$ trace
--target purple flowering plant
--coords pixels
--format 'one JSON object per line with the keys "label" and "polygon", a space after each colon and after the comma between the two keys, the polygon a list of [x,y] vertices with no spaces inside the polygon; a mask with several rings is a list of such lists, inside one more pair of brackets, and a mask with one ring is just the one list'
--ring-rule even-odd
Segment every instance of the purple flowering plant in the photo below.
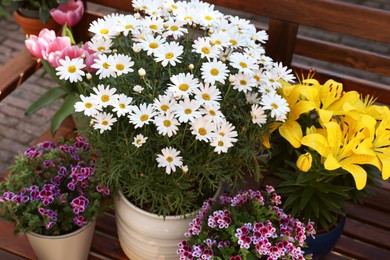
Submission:
{"label": "purple flowering plant", "polygon": [[15,223],[15,234],[22,234],[26,232],[32,232],[44,235],[62,235],[78,229],[91,222],[109,207],[107,201],[110,197],[110,189],[100,184],[94,174],[96,157],[91,147],[85,138],[76,137],[68,140],[61,139],[57,142],[45,141],[29,148],[24,152],[15,157],[15,162],[9,168],[9,174],[5,180],[0,183],[0,216]]}
{"label": "purple flowering plant", "polygon": [[305,255],[304,250],[306,237],[315,235],[315,231],[312,223],[305,224],[285,213],[279,206],[281,202],[281,197],[275,193],[273,186],[266,186],[266,191],[263,195],[260,191],[248,190],[242,191],[233,196],[222,194],[217,200],[209,199],[205,201],[199,213],[190,223],[190,227],[186,233],[187,239],[178,244],[178,252],[181,260],[194,259],[227,259],[231,260],[270,259],[311,259],[311,255]]}

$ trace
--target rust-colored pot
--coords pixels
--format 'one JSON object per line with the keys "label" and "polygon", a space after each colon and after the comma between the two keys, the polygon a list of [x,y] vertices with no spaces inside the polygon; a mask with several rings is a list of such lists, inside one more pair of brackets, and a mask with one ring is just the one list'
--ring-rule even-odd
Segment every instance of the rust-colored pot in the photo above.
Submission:
{"label": "rust-colored pot", "polygon": [[19,11],[15,11],[14,14],[15,17],[17,22],[21,27],[24,32],[27,36],[31,35],[38,35],[40,31],[44,28],[48,28],[48,29],[56,31],[57,33],[60,32],[61,26],[55,22],[52,18],[45,24],[42,23],[39,19],[40,18],[31,18],[21,15]]}

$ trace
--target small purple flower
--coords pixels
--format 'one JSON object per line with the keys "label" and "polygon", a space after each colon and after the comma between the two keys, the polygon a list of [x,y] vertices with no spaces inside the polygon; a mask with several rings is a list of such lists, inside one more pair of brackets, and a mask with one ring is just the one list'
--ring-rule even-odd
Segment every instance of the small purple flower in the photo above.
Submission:
{"label": "small purple flower", "polygon": [[19,193],[13,196],[12,201],[17,204],[24,203],[28,201],[29,201],[30,197],[26,195],[25,196],[25,192],[24,190]]}
{"label": "small purple flower", "polygon": [[100,193],[101,193],[106,196],[108,196],[110,193],[110,191],[107,186],[99,184],[99,185],[96,186],[96,190]]}
{"label": "small purple flower", "polygon": [[53,202],[54,200],[53,192],[49,190],[41,190],[39,193],[39,197],[42,201],[44,206],[46,206]]}
{"label": "small purple flower", "polygon": [[6,201],[12,201],[12,198],[16,195],[12,192],[4,192],[3,196],[2,197],[3,200]]}
{"label": "small purple flower", "polygon": [[51,221],[46,224],[46,229],[49,230],[55,225],[55,224],[56,223]]}
{"label": "small purple flower", "polygon": [[61,166],[58,171],[58,175],[62,176],[66,176],[67,174],[67,168],[63,166]]}
{"label": "small purple flower", "polygon": [[51,220],[56,221],[57,219],[57,213],[54,211],[50,209],[40,208],[38,208],[38,212],[43,216],[46,216],[50,218]]}
{"label": "small purple flower", "polygon": [[57,147],[57,144],[54,142],[49,141],[45,141],[40,143],[37,145],[41,150],[51,150]]}
{"label": "small purple flower", "polygon": [[77,226],[81,227],[85,226],[88,222],[86,218],[83,216],[78,215],[74,217],[74,222]]}
{"label": "small purple flower", "polygon": [[89,203],[89,201],[86,197],[82,196],[80,196],[72,200],[71,204],[74,212],[75,214],[79,214],[80,212],[84,212],[84,211],[86,207]]}

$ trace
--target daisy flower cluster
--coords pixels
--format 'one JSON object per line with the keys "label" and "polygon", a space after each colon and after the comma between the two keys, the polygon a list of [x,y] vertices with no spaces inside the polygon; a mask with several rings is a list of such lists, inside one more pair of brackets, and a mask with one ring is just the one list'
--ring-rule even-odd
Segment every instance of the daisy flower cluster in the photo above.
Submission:
{"label": "daisy flower cluster", "polygon": [[111,191],[99,182],[95,175],[95,164],[94,153],[85,138],[78,137],[67,141],[61,140],[57,142],[45,141],[29,148],[23,153],[16,157],[15,163],[10,168],[10,173],[5,181],[0,184],[0,216],[16,223],[15,233],[21,234],[29,231],[45,235],[57,235],[69,233],[92,222],[106,207],[102,206],[109,197]]}
{"label": "daisy flower cluster", "polygon": [[[292,81],[294,77],[289,69],[267,57],[262,44],[268,39],[265,31],[258,31],[248,20],[223,14],[211,5],[202,1],[178,2],[171,0],[152,1],[148,0],[134,0],[132,4],[136,12],[132,14],[111,14],[92,22],[88,30],[94,35],[87,44],[89,49],[95,52],[94,64],[88,66],[94,70],[88,73],[82,58],[62,60],[56,72],[64,79],[79,82],[80,99],[73,108],[90,121],[89,139],[107,161],[105,166],[111,168],[106,180],[112,184],[128,182],[137,183],[134,179],[127,181],[124,173],[129,167],[139,181],[149,177],[150,183],[168,184],[183,190],[189,190],[199,184],[201,192],[212,187],[217,187],[221,180],[241,179],[243,166],[260,176],[255,156],[261,152],[261,143],[266,142],[270,127],[274,122],[285,122],[289,108],[287,102],[278,93],[282,81]],[[139,186],[125,189],[129,193],[152,193],[150,187]],[[150,177],[155,171],[160,177]],[[227,159],[235,159],[230,166]],[[191,194],[193,200],[198,196]],[[144,194],[141,199],[146,203]],[[160,176],[164,173],[169,176]]]}
{"label": "daisy flower cluster", "polygon": [[300,221],[286,214],[279,206],[281,202],[280,196],[275,193],[273,186],[267,186],[264,196],[260,191],[248,190],[242,191],[234,196],[223,194],[215,201],[211,199],[205,201],[201,211],[191,222],[188,232],[185,235],[189,238],[178,244],[179,248],[177,252],[182,260],[191,259],[228,259],[232,260],[251,259],[259,258],[263,259],[311,259],[311,255],[304,255],[305,240],[307,235],[314,237],[315,231],[311,222],[305,225]]}

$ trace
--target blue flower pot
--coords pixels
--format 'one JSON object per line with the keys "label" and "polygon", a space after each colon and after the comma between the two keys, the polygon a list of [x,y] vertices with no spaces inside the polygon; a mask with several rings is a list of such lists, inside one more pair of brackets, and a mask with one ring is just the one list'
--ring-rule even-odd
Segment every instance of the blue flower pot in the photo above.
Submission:
{"label": "blue flower pot", "polygon": [[317,234],[314,240],[311,236],[306,239],[307,246],[309,247],[304,249],[306,254],[313,254],[313,259],[321,259],[327,255],[333,248],[336,244],[338,240],[341,235],[344,228],[346,217],[344,216],[340,216],[337,226],[327,232],[323,233]]}

